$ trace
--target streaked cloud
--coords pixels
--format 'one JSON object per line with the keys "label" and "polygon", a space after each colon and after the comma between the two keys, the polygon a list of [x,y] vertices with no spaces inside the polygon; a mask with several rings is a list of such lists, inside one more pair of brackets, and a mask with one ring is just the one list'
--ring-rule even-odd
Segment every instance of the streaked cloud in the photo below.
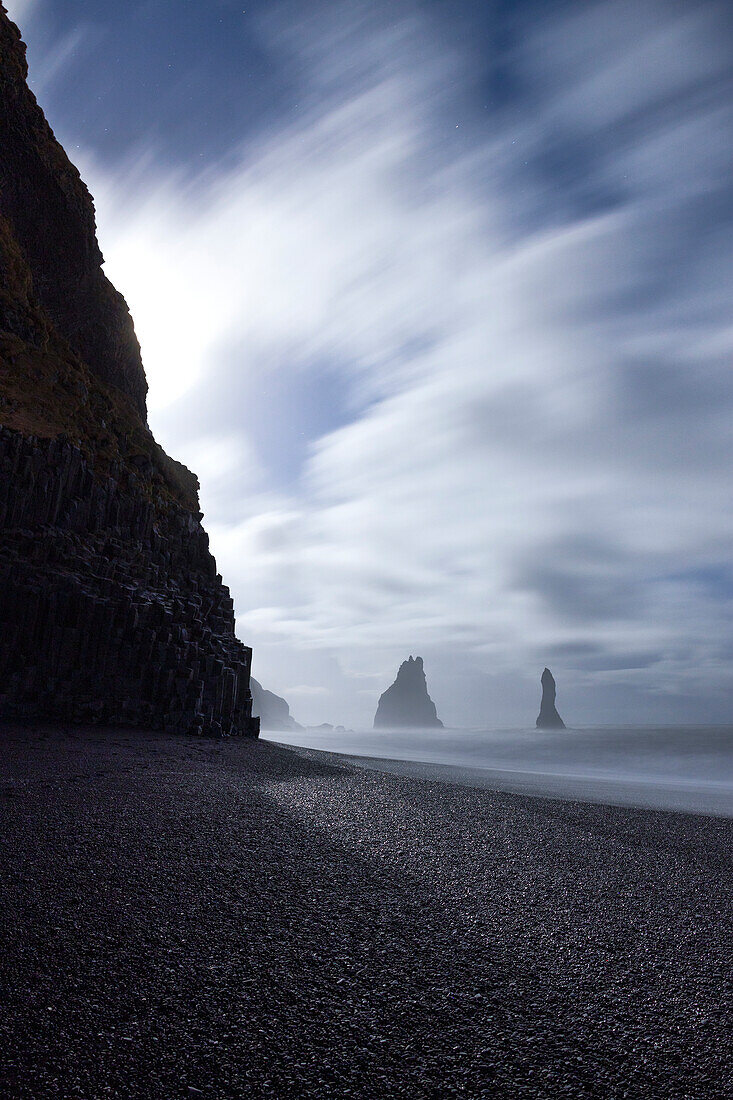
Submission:
{"label": "streaked cloud", "polygon": [[214,551],[236,597],[240,634],[256,646],[256,675],[276,692],[297,684],[299,719],[363,723],[405,653],[423,652],[439,712],[450,722],[519,723],[533,718],[538,670],[551,662],[575,721],[722,719],[733,687],[730,585],[702,583],[733,565],[730,489],[733,323],[731,32],[724,4],[560,4],[554,13],[530,11],[502,65],[511,69],[514,93],[499,107],[479,96],[484,62],[427,7],[275,8],[258,26],[269,56],[298,75],[298,107],[242,145],[238,152],[193,174],[166,169],[151,143],[115,169],[87,149],[76,156],[96,198],[108,273],[131,302],[151,386],[151,422],[169,450],[198,469]]}

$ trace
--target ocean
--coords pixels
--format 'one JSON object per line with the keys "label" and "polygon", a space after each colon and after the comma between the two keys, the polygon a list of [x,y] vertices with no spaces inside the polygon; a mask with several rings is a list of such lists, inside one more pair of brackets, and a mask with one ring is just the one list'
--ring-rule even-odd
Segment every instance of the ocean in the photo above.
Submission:
{"label": "ocean", "polygon": [[398,774],[541,796],[727,816],[733,816],[733,726],[661,727],[596,727],[559,730],[514,729],[370,730],[340,732],[308,728],[292,732],[263,731],[263,738],[296,747],[346,754],[359,766],[380,768]]}

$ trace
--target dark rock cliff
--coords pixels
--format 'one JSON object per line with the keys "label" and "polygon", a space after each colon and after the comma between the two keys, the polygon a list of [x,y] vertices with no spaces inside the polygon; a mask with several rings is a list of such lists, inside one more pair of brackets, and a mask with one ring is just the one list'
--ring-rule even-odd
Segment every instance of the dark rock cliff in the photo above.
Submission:
{"label": "dark rock cliff", "polygon": [[0,4],[0,213],[8,222],[30,270],[35,296],[58,332],[101,381],[113,385],[128,396],[139,413],[144,416],[147,387],[138,344],[127,305],[102,272],[103,258],[96,239],[94,208],[89,192],[52,132],[27,83],[25,49],[17,29]]}
{"label": "dark rock cliff", "polygon": [[395,682],[380,697],[374,721],[374,728],[412,727],[431,728],[443,728],[443,723],[438,719],[435,706],[428,693],[422,657],[411,657],[400,666]]}
{"label": "dark rock cliff", "polygon": [[257,735],[249,684],[251,651],[235,638],[232,599],[217,572],[200,519],[197,478],[161,451],[144,420],[145,381],[132,325],[124,302],[101,273],[91,198],[51,133],[25,82],[25,60],[18,33],[0,4],[0,715],[121,723],[213,735]]}
{"label": "dark rock cliff", "polygon": [[556,686],[554,678],[549,669],[545,668],[541,677],[542,693],[540,712],[536,721],[536,728],[557,728],[564,729],[565,725],[555,706],[556,692]]}

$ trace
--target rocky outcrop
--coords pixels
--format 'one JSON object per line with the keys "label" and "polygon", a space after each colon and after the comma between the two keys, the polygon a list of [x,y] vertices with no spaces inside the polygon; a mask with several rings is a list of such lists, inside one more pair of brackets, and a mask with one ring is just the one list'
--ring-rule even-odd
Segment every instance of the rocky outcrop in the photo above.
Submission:
{"label": "rocky outcrop", "polygon": [[556,686],[554,678],[549,669],[545,668],[541,677],[542,693],[540,712],[536,721],[536,728],[557,728],[562,729],[566,728],[555,706],[556,692]]}
{"label": "rocky outcrop", "polygon": [[170,731],[211,735],[256,734],[259,726],[252,718],[249,682],[251,651],[235,638],[232,601],[219,576],[198,518],[181,507],[155,505],[121,476],[102,479],[95,474],[79,449],[63,438],[41,439],[0,428],[0,716],[38,717],[142,726]]}
{"label": "rocky outcrop", "polygon": [[257,735],[249,684],[251,651],[235,637],[232,601],[216,570],[201,523],[196,476],[163,453],[144,420],[145,382],[133,329],[123,301],[101,273],[91,198],[51,133],[25,82],[25,60],[18,34],[0,6],[0,717],[38,717],[123,724],[210,735]]}
{"label": "rocky outcrop", "polygon": [[255,679],[251,677],[250,682],[253,702],[252,706],[253,714],[259,716],[261,728],[274,731],[288,731],[302,728],[291,715],[287,701],[266,689]]}
{"label": "rocky outcrop", "polygon": [[428,693],[422,658],[410,656],[400,667],[395,681],[380,697],[374,721],[374,728],[412,727],[417,728],[443,728],[443,723],[438,719],[435,706]]}
{"label": "rocky outcrop", "polygon": [[0,5],[0,213],[5,218],[30,270],[35,296],[59,334],[103,383],[114,385],[131,400],[138,412],[144,416],[147,387],[138,343],[126,303],[102,271],[103,258],[96,239],[94,207],[90,194],[53,133],[26,82],[27,70],[25,51],[19,32]]}

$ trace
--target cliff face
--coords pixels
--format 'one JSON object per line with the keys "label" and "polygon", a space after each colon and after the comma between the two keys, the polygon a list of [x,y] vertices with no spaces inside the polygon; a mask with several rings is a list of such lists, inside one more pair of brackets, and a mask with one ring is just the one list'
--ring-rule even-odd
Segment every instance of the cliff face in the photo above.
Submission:
{"label": "cliff face", "polygon": [[0,4],[0,211],[11,225],[14,236],[23,253],[32,278],[35,296],[58,332],[101,381],[113,385],[128,396],[139,413],[144,417],[147,386],[133,325],[124,299],[112,286],[102,271],[102,256],[96,238],[93,202],[77,171],[57,141],[26,82],[27,66],[19,33]]}
{"label": "cliff face", "polygon": [[400,666],[395,682],[380,697],[374,721],[374,728],[414,727],[419,728],[443,728],[443,723],[438,719],[435,706],[428,693],[422,657],[411,657]]}
{"label": "cliff face", "polygon": [[101,273],[91,197],[54,138],[25,83],[24,53],[17,31],[0,5],[0,716],[35,716],[139,725],[185,732],[257,735],[258,721],[252,718],[249,679],[251,651],[235,638],[232,601],[216,570],[198,508],[198,484],[194,475],[164,454],[144,422],[145,377],[126,304]]}

